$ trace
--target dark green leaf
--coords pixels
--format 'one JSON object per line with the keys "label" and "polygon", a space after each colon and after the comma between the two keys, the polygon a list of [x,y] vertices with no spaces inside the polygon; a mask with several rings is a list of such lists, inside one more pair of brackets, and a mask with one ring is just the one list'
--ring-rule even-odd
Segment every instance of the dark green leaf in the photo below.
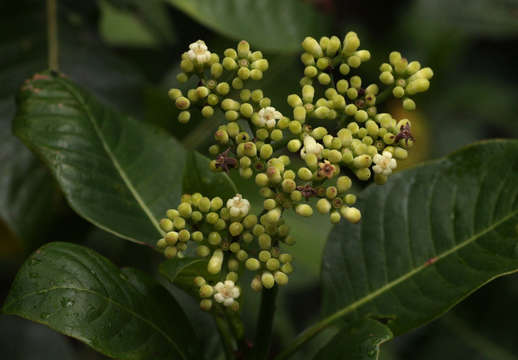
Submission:
{"label": "dark green leaf", "polygon": [[279,52],[294,52],[299,51],[302,40],[309,35],[316,37],[326,32],[330,21],[320,14],[308,4],[297,0],[220,0],[216,1],[208,0],[168,0],[168,2],[204,25],[236,40],[248,40],[254,48]]}
{"label": "dark green leaf", "polygon": [[14,123],[14,132],[44,160],[59,183],[71,207],[82,216],[96,225],[126,239],[141,243],[154,244],[161,233],[158,220],[167,209],[179,202],[185,157],[185,151],[174,139],[154,127],[122,115],[101,104],[92,96],[78,87],[68,79],[47,74],[38,74],[25,84],[19,95],[18,110]]}
{"label": "dark green leaf", "polygon": [[322,278],[324,290],[324,312],[338,318],[371,315],[392,318],[387,325],[398,335],[438,317],[478,288],[496,277],[516,271],[518,265],[518,141],[497,140],[475,144],[442,159],[394,175],[386,185],[370,187],[360,195],[360,206],[364,215],[360,224],[353,225],[343,222],[333,230],[328,241],[323,262]]}
{"label": "dark green leaf", "polygon": [[377,359],[379,354],[379,348],[381,344],[390,340],[394,337],[388,327],[375,320],[370,319],[366,319],[341,330],[338,334],[334,336],[326,346],[321,349],[314,359],[317,360],[340,359],[355,360],[366,360]]}
{"label": "dark green leaf", "polygon": [[187,155],[186,166],[183,181],[183,192],[190,194],[198,192],[205,196],[210,197],[220,196],[224,201],[234,196],[237,192],[237,190],[231,179],[223,172],[216,173],[210,170],[209,165],[209,160],[197,152],[191,151]]}
{"label": "dark green leaf", "polygon": [[3,307],[5,313],[16,315],[41,323],[69,336],[79,339],[98,351],[116,359],[190,359],[197,358],[196,340],[194,332],[181,308],[165,289],[142,273],[132,269],[120,270],[106,259],[88,248],[68,243],[56,243],[48,244],[41,248],[28,259],[19,272]]}
{"label": "dark green leaf", "polygon": [[208,273],[207,268],[208,261],[204,259],[187,257],[185,258],[176,258],[168,260],[160,264],[159,272],[173,284],[191,294],[197,294],[197,289],[194,283],[194,278],[197,276],[201,276],[210,281],[218,281],[219,276]]}
{"label": "dark green leaf", "polygon": [[110,0],[111,1],[104,0],[99,2],[101,9],[102,17],[100,23],[100,31],[105,40],[110,44],[118,46],[155,47],[165,43],[171,44],[175,39],[168,16],[166,6],[163,0],[158,0],[138,1],[132,0],[123,2]]}

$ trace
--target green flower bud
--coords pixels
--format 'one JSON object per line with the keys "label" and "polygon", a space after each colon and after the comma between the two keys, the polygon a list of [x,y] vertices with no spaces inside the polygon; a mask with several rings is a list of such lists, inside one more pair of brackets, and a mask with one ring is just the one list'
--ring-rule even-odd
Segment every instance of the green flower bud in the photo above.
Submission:
{"label": "green flower bud", "polygon": [[352,55],[347,59],[347,63],[350,67],[354,68],[358,68],[361,64],[361,59],[360,57],[356,55]]}
{"label": "green flower bud", "polygon": [[310,37],[306,37],[302,43],[302,46],[304,50],[312,55],[316,58],[319,58],[323,56],[323,52],[321,47],[320,45],[314,38]]}
{"label": "green flower bud", "polygon": [[342,207],[340,211],[341,211],[343,217],[350,222],[354,224],[358,223],[361,219],[361,212],[356,208],[343,206],[345,207]]}
{"label": "green flower bud", "polygon": [[258,257],[261,262],[265,262],[272,257],[270,252],[266,250],[263,250],[259,252]]}
{"label": "green flower bud", "polygon": [[358,90],[355,88],[349,87],[351,88],[347,89],[346,94],[348,98],[353,100],[357,98],[358,96]]}
{"label": "green flower bud", "polygon": [[300,167],[297,172],[297,176],[301,179],[305,181],[310,181],[313,177],[312,171],[305,167]]}
{"label": "green flower bud", "polygon": [[309,78],[313,78],[318,75],[318,70],[315,66],[311,65],[310,66],[306,66],[304,70],[304,75]]}
{"label": "green flower bud", "polygon": [[244,242],[248,244],[252,242],[254,238],[252,234],[249,232],[244,232],[241,237]]}
{"label": "green flower bud", "polygon": [[219,63],[215,63],[213,64],[212,64],[210,69],[211,75],[212,77],[216,79],[220,77],[222,75],[223,71],[223,66]]}
{"label": "green flower bud", "polygon": [[257,224],[257,216],[252,214],[248,215],[243,219],[243,224],[245,228],[249,229],[253,227]]}
{"label": "green flower bud", "polygon": [[331,82],[331,78],[329,74],[325,73],[320,73],[317,78],[320,84],[325,85],[329,85]]}
{"label": "green flower bud", "polygon": [[260,173],[256,175],[255,180],[256,185],[262,187],[267,185],[269,181],[268,176],[264,173]]}
{"label": "green flower bud", "polygon": [[206,284],[206,280],[201,276],[196,276],[194,279],[194,284],[199,287],[200,287]]}
{"label": "green flower bud", "polygon": [[279,141],[283,139],[283,134],[281,130],[279,129],[275,129],[271,132],[270,136],[273,141]]}
{"label": "green flower bud", "polygon": [[161,229],[167,232],[173,230],[173,222],[169,219],[165,219],[165,218],[160,220],[160,225]]}
{"label": "green flower bud", "polygon": [[356,200],[356,195],[352,194],[347,194],[344,198],[345,203],[350,206],[355,204]]}
{"label": "green flower bud", "polygon": [[221,95],[226,95],[229,93],[230,89],[230,87],[228,83],[226,82],[220,82],[216,87],[216,92]]}
{"label": "green flower bud", "polygon": [[405,90],[407,94],[412,95],[419,93],[424,92],[428,90],[430,84],[428,80],[424,78],[420,78],[412,81],[407,85]]}
{"label": "green flower bud", "polygon": [[191,204],[187,203],[181,203],[178,207],[178,211],[181,217],[188,218],[190,217],[192,213],[192,209]]}
{"label": "green flower bud", "polygon": [[266,199],[265,201],[264,199],[263,205],[264,209],[269,210],[270,210],[274,209],[277,205],[276,201],[273,199]]}
{"label": "green flower bud", "polygon": [[169,246],[165,249],[164,253],[165,257],[169,259],[172,258],[176,257],[178,251],[175,247]]}
{"label": "green flower bud", "polygon": [[348,55],[356,51],[360,45],[360,41],[356,33],[351,31],[347,33],[344,39],[343,43],[343,47],[342,54],[344,55]]}
{"label": "green flower bud", "polygon": [[323,198],[317,201],[316,207],[318,212],[322,214],[328,214],[331,208],[331,205],[327,199],[323,199]]}
{"label": "green flower bud", "polygon": [[271,259],[268,259],[265,265],[268,270],[273,271],[277,270],[280,268],[280,264],[278,259],[274,258],[269,258]]}
{"label": "green flower bud", "polygon": [[177,81],[181,83],[183,83],[187,82],[189,77],[188,76],[188,75],[182,72],[183,73],[179,73],[176,77]]}
{"label": "green flower bud", "polygon": [[242,249],[237,252],[236,257],[239,261],[243,262],[244,261],[248,258],[248,254],[244,249],[243,251]]}
{"label": "green flower bud", "polygon": [[197,256],[201,257],[205,257],[209,255],[210,253],[210,248],[204,245],[201,245],[197,247],[196,252]]}
{"label": "green flower bud", "polygon": [[178,240],[182,242],[186,242],[190,240],[191,235],[189,231],[185,229],[182,229],[178,234]]}
{"label": "green flower bud", "polygon": [[203,233],[199,231],[196,231],[192,233],[191,236],[194,241],[199,242],[203,241],[204,237]]}
{"label": "green flower bud", "polygon": [[370,156],[366,155],[362,155],[355,157],[353,160],[353,165],[357,168],[365,168],[369,167],[372,163],[372,159]]}
{"label": "green flower bud", "polygon": [[237,77],[233,79],[231,83],[232,88],[239,90],[243,88],[244,86],[244,82],[238,77]]}
{"label": "green flower bud", "polygon": [[371,172],[369,168],[361,168],[356,171],[355,174],[359,180],[365,181],[369,179],[371,175]]}
{"label": "green flower bud", "polygon": [[204,311],[210,311],[212,307],[212,300],[210,299],[204,299],[200,301],[200,309]]}
{"label": "green flower bud", "polygon": [[276,283],[281,286],[286,285],[288,282],[288,277],[284,272],[280,271],[276,271],[274,274],[274,278]]}
{"label": "green flower bud", "polygon": [[163,249],[169,244],[167,243],[165,238],[162,238],[157,241],[156,245],[159,249]]}
{"label": "green flower bud", "polygon": [[311,216],[313,214],[313,210],[310,205],[304,204],[298,204],[296,208],[296,213],[302,216],[307,217]]}
{"label": "green flower bud", "polygon": [[178,98],[182,96],[182,91],[176,88],[173,88],[169,90],[168,93],[169,98],[174,101]]}
{"label": "green flower bud", "polygon": [[286,179],[282,182],[281,186],[284,192],[289,193],[293,192],[296,188],[297,185],[296,184],[294,180],[290,179]]}
{"label": "green flower bud", "polygon": [[350,66],[344,63],[340,65],[339,70],[342,75],[347,75],[350,71]]}
{"label": "green flower bud", "polygon": [[181,110],[185,110],[189,108],[190,106],[190,100],[187,98],[183,96],[181,96],[177,98],[175,102],[177,108]]}
{"label": "green flower bud", "polygon": [[273,149],[271,145],[267,144],[264,144],[260,149],[260,155],[261,159],[268,159],[272,156],[273,152]]}
{"label": "green flower bud", "polygon": [[332,36],[329,40],[327,44],[326,51],[326,55],[329,57],[334,57],[340,48],[341,44],[341,42],[339,38],[335,36]]}
{"label": "green flower bud", "polygon": [[403,87],[400,86],[396,86],[392,91],[393,96],[397,98],[400,98],[404,96],[405,95],[405,91]]}
{"label": "green flower bud", "polygon": [[385,71],[380,74],[379,78],[382,83],[386,85],[389,85],[394,83],[394,79],[393,74],[387,71]]}
{"label": "green flower bud", "polygon": [[220,249],[216,249],[213,253],[213,254],[208,263],[207,270],[210,274],[218,274],[221,270],[222,265],[224,256],[222,250]]}
{"label": "green flower bud", "polygon": [[238,56],[242,58],[247,58],[250,52],[250,44],[246,41],[245,40],[241,40],[238,44],[237,51]]}
{"label": "green flower bud", "polygon": [[288,104],[292,107],[301,106],[303,105],[301,98],[298,95],[294,94],[290,94],[287,99]]}
{"label": "green flower bud", "polygon": [[207,284],[205,284],[200,287],[199,292],[200,297],[204,298],[208,298],[212,296],[214,292],[213,289],[213,287]]}
{"label": "green flower bud", "polygon": [[409,98],[405,98],[403,101],[403,106],[404,110],[411,111],[415,110],[416,109],[416,105],[414,101],[413,100]]}
{"label": "green flower bud", "polygon": [[234,242],[230,244],[229,249],[232,253],[236,253],[240,250],[240,246],[238,242]]}
{"label": "green flower bud", "polygon": [[250,271],[255,271],[259,270],[261,266],[259,261],[257,259],[253,258],[248,258],[245,263],[245,267]]}
{"label": "green flower bud", "polygon": [[263,72],[261,70],[257,69],[254,69],[250,71],[250,78],[255,81],[260,80],[263,78]]}
{"label": "green flower bud", "polygon": [[337,180],[337,188],[339,193],[344,192],[350,189],[352,185],[352,183],[351,179],[347,176],[339,176]]}
{"label": "green flower bud", "polygon": [[229,227],[229,231],[232,236],[238,236],[242,233],[243,229],[243,225],[239,222],[233,222]]}
{"label": "green flower bud", "polygon": [[227,267],[230,271],[236,272],[239,271],[239,265],[240,267],[239,261],[238,261],[234,258],[232,258],[228,260]]}
{"label": "green flower bud", "polygon": [[238,65],[235,60],[229,57],[225,57],[224,59],[223,57],[222,66],[223,66],[225,70],[230,71],[237,69]]}
{"label": "green flower bud", "polygon": [[338,224],[340,222],[341,218],[341,216],[339,212],[337,211],[332,211],[330,215],[330,222],[333,224]]}
{"label": "green flower bud", "polygon": [[265,271],[261,276],[261,282],[264,287],[268,289],[272,288],[275,284],[275,281],[273,275],[269,272]]}
{"label": "green flower bud", "polygon": [[394,157],[399,160],[403,160],[407,158],[408,156],[408,151],[400,147],[396,147],[394,151]]}

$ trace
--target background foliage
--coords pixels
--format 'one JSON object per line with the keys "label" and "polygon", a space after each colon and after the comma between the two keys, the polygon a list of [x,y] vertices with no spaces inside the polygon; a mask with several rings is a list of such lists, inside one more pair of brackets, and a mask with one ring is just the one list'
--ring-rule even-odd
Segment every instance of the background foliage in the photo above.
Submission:
{"label": "background foliage", "polygon": [[[169,87],[178,85],[172,75],[178,67],[179,54],[193,41],[203,37],[211,49],[220,51],[243,37],[269,56],[271,67],[261,85],[281,111],[286,109],[285,98],[297,85],[301,69],[298,60],[299,44],[304,35],[343,34],[352,29],[358,32],[363,44],[374,54],[370,64],[379,63],[390,50],[400,50],[434,69],[435,75],[429,94],[421,99],[417,113],[405,114],[399,108],[393,110],[412,119],[418,142],[406,165],[439,157],[476,140],[498,137],[518,138],[518,125],[515,117],[518,71],[515,65],[518,53],[518,2],[500,0],[401,1],[396,3],[319,0],[254,1],[108,0],[83,2],[60,0],[60,69],[73,80],[95,94],[101,101],[135,117],[134,126],[143,121],[156,124],[190,149],[205,151],[210,132],[218,123],[206,124],[195,118],[188,126],[178,126],[175,108],[169,103],[166,92]],[[25,257],[43,243],[50,241],[67,241],[91,247],[108,258],[118,267],[132,267],[152,273],[158,272],[159,255],[93,227],[70,209],[47,169],[10,131],[15,108],[14,95],[25,79],[46,67],[45,9],[43,1],[22,0],[0,4],[0,190],[0,299],[3,303],[15,275]],[[423,328],[383,345],[382,359],[435,359],[439,358],[518,359],[514,318],[518,316],[516,276],[508,276],[489,284],[456,307],[453,312]],[[281,292],[274,347],[278,348],[317,318],[322,299],[319,281],[320,264],[316,253],[322,253],[330,227],[326,218],[315,217],[303,222],[294,217],[289,219],[299,243],[294,248],[297,270],[290,278],[291,285]],[[36,348],[41,359],[67,358],[80,359],[103,358],[91,350],[40,325],[3,315],[0,319],[0,348],[7,350],[8,358],[31,359]],[[249,322],[254,321],[255,311],[245,311]],[[236,185],[242,190],[244,184],[236,178]],[[379,333],[379,341],[386,340],[386,334]],[[84,216],[75,203],[70,206]],[[360,325],[357,332],[365,331],[366,325]],[[322,339],[334,335],[323,333]],[[177,294],[179,301],[188,301]]]}

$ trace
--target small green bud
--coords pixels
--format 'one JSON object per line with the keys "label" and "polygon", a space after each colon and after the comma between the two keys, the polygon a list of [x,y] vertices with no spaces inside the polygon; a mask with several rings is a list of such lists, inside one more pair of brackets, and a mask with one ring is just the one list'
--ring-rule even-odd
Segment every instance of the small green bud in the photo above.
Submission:
{"label": "small green bud", "polygon": [[243,225],[239,222],[233,222],[229,227],[229,231],[232,236],[238,236],[242,233],[243,229]]}
{"label": "small green bud", "polygon": [[267,249],[271,248],[271,238],[269,234],[264,233],[258,236],[258,242],[261,249]]}
{"label": "small green bud", "polygon": [[220,82],[216,87],[216,92],[221,95],[226,95],[229,93],[230,89],[230,87],[228,83],[226,82]]}
{"label": "small green bud", "polygon": [[173,88],[169,90],[168,93],[169,98],[174,101],[178,98],[182,96],[182,94],[181,90],[176,88]]}
{"label": "small green bud", "polygon": [[176,257],[178,251],[175,247],[169,246],[165,249],[164,253],[165,257],[169,259],[172,258]]}
{"label": "small green bud", "polygon": [[202,299],[200,302],[200,309],[204,311],[210,311],[212,307],[212,300],[210,299]]}
{"label": "small green bud", "polygon": [[268,270],[273,271],[278,270],[280,266],[279,260],[275,258],[271,258],[269,259],[268,259],[265,265]]}
{"label": "small green bud", "polygon": [[358,90],[356,88],[350,87],[346,92],[347,97],[352,100],[356,99],[358,96]]}
{"label": "small green bud", "polygon": [[236,257],[239,261],[243,262],[244,261],[248,258],[248,254],[244,249],[243,251],[242,249],[237,252]]}
{"label": "small green bud", "polygon": [[379,78],[382,83],[386,85],[389,85],[394,83],[394,79],[393,74],[387,71],[385,71],[380,74]]}
{"label": "small green bud", "polygon": [[257,69],[263,72],[267,71],[269,66],[268,61],[265,59],[260,59],[255,61],[251,64],[252,68],[253,69]]}
{"label": "small green bud", "polygon": [[360,57],[356,55],[352,55],[347,59],[347,63],[350,67],[354,68],[358,68],[361,64],[361,59]]}
{"label": "small green bud", "polygon": [[404,110],[411,111],[415,110],[416,109],[416,105],[414,101],[413,100],[409,98],[405,98],[403,101],[403,106]]}
{"label": "small green bud", "polygon": [[269,181],[268,176],[264,173],[260,173],[256,175],[255,180],[256,185],[263,187],[267,185]]}
{"label": "small green bud", "polygon": [[260,150],[260,157],[263,159],[268,159],[272,156],[273,152],[273,149],[271,145],[267,144],[266,144],[262,146]]}
{"label": "small green bud", "polygon": [[220,244],[222,240],[221,235],[217,232],[210,232],[208,238],[208,243],[211,245],[216,246]]}
{"label": "small green bud", "polygon": [[328,214],[331,208],[331,205],[327,199],[323,199],[323,198],[317,201],[316,207],[318,212],[322,214]]}
{"label": "small green bud", "polygon": [[[306,111],[305,107],[302,106],[298,106],[293,109],[293,117],[297,122],[304,123],[306,118]],[[291,131],[291,126],[292,122],[290,124],[290,129]]]}
{"label": "small green bud", "polygon": [[238,279],[238,274],[236,272],[232,271],[231,271],[226,275],[225,279],[228,280],[230,280],[236,283]]}
{"label": "small green bud", "polygon": [[347,176],[339,176],[337,180],[337,188],[339,193],[344,192],[350,189],[352,185],[352,183],[351,179]]}
{"label": "small green bud", "polygon": [[320,58],[324,54],[320,45],[314,38],[310,37],[306,37],[302,43],[302,46],[304,50],[312,55],[316,58]]}
{"label": "small green bud", "polygon": [[182,242],[186,242],[190,239],[191,235],[189,231],[185,229],[182,229],[178,234],[178,240]]}
{"label": "small green bud", "polygon": [[332,36],[329,40],[327,44],[326,51],[326,55],[329,57],[334,57],[340,48],[341,44],[340,40],[338,37],[334,36]]}
{"label": "small green bud", "polygon": [[209,255],[210,253],[210,248],[204,245],[199,245],[196,250],[196,254],[200,257],[205,257]]}
{"label": "small green bud", "polygon": [[287,99],[288,104],[292,107],[301,106],[303,105],[301,98],[298,95],[294,94],[290,94]]}
{"label": "small green bud", "polygon": [[275,281],[273,276],[270,272],[266,271],[261,275],[261,282],[264,287],[268,289],[272,288],[275,284]]}
{"label": "small green bud", "polygon": [[341,211],[343,217],[350,222],[354,224],[358,223],[361,219],[361,212],[356,208],[343,206],[345,207],[342,207],[340,211]]}
{"label": "small green bud", "polygon": [[350,66],[344,63],[340,65],[339,70],[342,75],[347,75],[350,71]]}
{"label": "small green bud", "polygon": [[229,57],[225,57],[224,59],[223,57],[222,66],[223,66],[225,70],[230,71],[237,69],[238,65],[235,60]]}
{"label": "small green bud", "polygon": [[257,69],[254,69],[250,71],[250,78],[253,80],[261,80],[263,77],[263,72],[261,70]]}
{"label": "small green bud", "polygon": [[191,115],[189,111],[181,111],[178,116],[178,121],[183,124],[187,123],[190,121]]}
{"label": "small green bud", "polygon": [[394,151],[394,157],[399,160],[403,160],[407,158],[408,156],[408,151],[400,147],[396,147]]}
{"label": "small green bud", "polygon": [[173,230],[173,222],[169,219],[165,219],[165,218],[160,220],[160,226],[162,229],[163,230],[167,232]]}
{"label": "small green bud", "polygon": [[353,165],[357,168],[365,168],[369,167],[372,163],[372,159],[370,156],[366,155],[362,155],[355,157],[353,160]]}
{"label": "small green bud", "polygon": [[281,286],[286,285],[288,282],[288,277],[284,272],[280,271],[276,271],[274,274],[274,278],[276,283]]}
{"label": "small green bud", "polygon": [[420,78],[412,81],[407,85],[405,90],[407,94],[412,95],[419,93],[424,92],[428,90],[430,84],[428,80],[424,78]]}
{"label": "small green bud", "polygon": [[208,298],[212,296],[214,292],[213,289],[213,287],[207,284],[205,284],[200,287],[199,292],[200,297],[204,298]]}
{"label": "small green bud", "polygon": [[311,216],[313,214],[313,210],[310,205],[304,204],[298,204],[296,208],[296,213],[302,216],[307,217]]}
{"label": "small green bud", "polygon": [[359,180],[365,181],[369,179],[371,175],[371,172],[369,168],[361,168],[356,171],[355,174]]}
{"label": "small green bud", "polygon": [[240,246],[238,242],[234,242],[230,244],[229,249],[232,253],[236,253],[240,250]]}
{"label": "small green bud", "polygon": [[284,192],[289,193],[293,192],[295,190],[297,185],[296,184],[294,180],[290,179],[285,179],[281,184],[281,186]]}
{"label": "small green bud", "polygon": [[300,167],[297,172],[297,176],[301,179],[305,181],[310,181],[313,177],[312,171],[305,167]]}
{"label": "small green bud", "polygon": [[220,77],[222,75],[223,71],[223,66],[219,63],[215,63],[213,64],[212,64],[210,69],[211,73],[211,76],[216,79]]}
{"label": "small green bud", "polygon": [[283,139],[283,134],[281,130],[279,129],[275,129],[271,132],[270,136],[273,141],[279,141]]}
{"label": "small green bud", "polygon": [[330,215],[330,222],[333,224],[338,224],[340,222],[341,218],[341,216],[339,212],[337,211],[332,211]]}
{"label": "small green bud", "polygon": [[266,250],[263,250],[259,252],[258,257],[261,262],[265,262],[272,257],[270,252]]}
{"label": "small green bud", "polygon": [[218,274],[221,270],[222,263],[223,261],[223,253],[221,249],[216,249],[213,254],[208,263],[207,270],[210,274]]}
{"label": "small green bud", "polygon": [[403,97],[405,95],[405,91],[403,87],[399,86],[395,86],[392,92],[394,97],[399,98]]}
{"label": "small green bud", "polygon": [[343,44],[343,48],[342,52],[344,55],[348,55],[352,53],[357,50],[360,45],[360,41],[356,33],[351,31],[347,33],[344,39]]}
{"label": "small green bud", "polygon": [[192,233],[191,236],[194,241],[199,242],[203,241],[204,237],[203,233],[200,231],[196,231]]}

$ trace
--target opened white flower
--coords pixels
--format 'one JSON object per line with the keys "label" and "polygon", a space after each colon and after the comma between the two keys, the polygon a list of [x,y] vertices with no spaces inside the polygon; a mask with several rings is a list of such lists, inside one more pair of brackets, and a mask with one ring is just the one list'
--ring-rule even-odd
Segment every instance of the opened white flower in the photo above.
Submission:
{"label": "opened white flower", "polygon": [[387,151],[383,151],[382,155],[378,154],[374,155],[373,160],[374,164],[373,169],[375,173],[380,174],[387,176],[391,174],[393,169],[397,168],[397,163],[395,159],[392,158],[392,153]]}
{"label": "opened white flower", "polygon": [[235,194],[237,195],[227,201],[227,207],[230,211],[230,215],[233,217],[243,217],[247,215],[249,211],[250,207],[250,204],[248,200],[243,198],[241,194]]}
{"label": "opened white flower", "polygon": [[300,152],[301,158],[305,159],[306,155],[309,154],[315,154],[320,159],[323,148],[322,144],[318,143],[312,136],[308,135],[307,134],[304,138],[304,145]]}
{"label": "opened white flower", "polygon": [[273,107],[269,106],[270,107],[263,108],[259,111],[258,116],[259,114],[258,121],[259,125],[261,126],[265,126],[269,128],[274,128],[276,124],[276,121],[282,118],[282,114]]}
{"label": "opened white flower", "polygon": [[200,40],[197,41],[189,45],[190,50],[187,53],[188,58],[192,61],[194,61],[200,64],[207,63],[210,59],[211,54],[206,45],[204,41]]}
{"label": "opened white flower", "polygon": [[215,302],[221,303],[225,306],[230,306],[234,303],[234,299],[237,299],[240,295],[240,289],[236,286],[234,282],[230,280],[226,280],[225,282],[218,282],[214,287],[215,292],[214,296]]}

